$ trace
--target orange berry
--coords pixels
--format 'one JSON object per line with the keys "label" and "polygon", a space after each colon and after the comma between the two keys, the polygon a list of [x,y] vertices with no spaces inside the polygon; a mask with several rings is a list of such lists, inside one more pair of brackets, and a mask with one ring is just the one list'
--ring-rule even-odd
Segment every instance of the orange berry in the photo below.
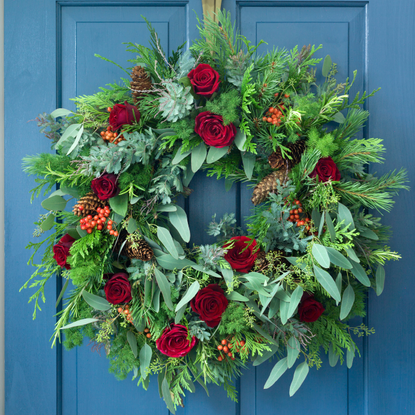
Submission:
{"label": "orange berry", "polygon": [[240,343],[241,346],[244,346],[245,345],[245,341],[242,340]]}
{"label": "orange berry", "polygon": [[224,352],[227,353],[229,352],[229,350],[227,346],[224,346],[223,349]]}
{"label": "orange berry", "polygon": [[145,333],[149,333],[147,332],[151,331],[147,328],[145,328],[144,331]]}
{"label": "orange berry", "polygon": [[234,346],[233,345],[229,343],[228,346],[229,350],[230,349]]}
{"label": "orange berry", "polygon": [[270,113],[273,113],[275,109],[274,107],[270,107],[269,110]]}
{"label": "orange berry", "polygon": [[263,116],[265,117],[262,118],[265,123],[267,121],[267,117]]}
{"label": "orange berry", "polygon": [[223,359],[222,355],[221,357],[220,355],[217,359],[218,361],[222,361]]}
{"label": "orange berry", "polygon": [[227,344],[227,340],[225,339],[224,338],[221,342],[222,345],[226,345]]}
{"label": "orange berry", "polygon": [[270,124],[272,122],[272,118],[270,116],[268,119],[267,117],[267,120]]}
{"label": "orange berry", "polygon": [[291,96],[289,94],[285,94],[284,96],[285,98],[289,98]]}
{"label": "orange berry", "polygon": [[279,93],[275,93],[274,96],[277,97],[278,97]]}
{"label": "orange berry", "polygon": [[129,314],[129,310],[125,309],[124,312],[124,314]]}
{"label": "orange berry", "polygon": [[232,357],[233,356],[231,352],[229,352],[228,355],[230,357]]}
{"label": "orange berry", "polygon": [[88,234],[91,234],[92,233],[92,229],[90,228],[88,228],[87,231]]}
{"label": "orange berry", "polygon": [[149,333],[147,333],[146,336],[147,338],[151,338],[151,334]]}
{"label": "orange berry", "polygon": [[119,307],[118,310],[119,313],[122,313],[123,311],[122,307]]}
{"label": "orange berry", "polygon": [[111,106],[110,108],[109,106],[107,109],[108,112],[111,112],[112,110]]}
{"label": "orange berry", "polygon": [[218,345],[217,348],[219,351],[223,349],[223,346],[222,345]]}
{"label": "orange berry", "polygon": [[113,235],[116,237],[118,237],[119,234],[118,231],[115,231]]}
{"label": "orange berry", "polygon": [[233,357],[231,357],[231,360],[235,360],[235,358]]}

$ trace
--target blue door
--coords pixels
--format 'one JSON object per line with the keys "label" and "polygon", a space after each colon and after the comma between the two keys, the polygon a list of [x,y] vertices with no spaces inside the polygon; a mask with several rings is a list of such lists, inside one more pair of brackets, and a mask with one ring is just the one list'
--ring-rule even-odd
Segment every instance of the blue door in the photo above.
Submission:
{"label": "blue door", "polygon": [[[46,301],[32,323],[33,304],[26,304],[29,291],[18,292],[33,270],[26,264],[28,253],[23,246],[32,239],[33,223],[43,211],[38,200],[29,205],[29,191],[34,182],[21,172],[21,159],[26,155],[48,151],[49,145],[31,120],[40,112],[50,112],[57,107],[72,108],[71,97],[95,92],[99,86],[118,80],[124,73],[116,67],[93,56],[96,52],[128,68],[128,56],[122,42],[148,43],[148,33],[141,14],[152,23],[159,35],[164,49],[170,51],[197,36],[195,12],[202,16],[201,0],[139,1],[67,0],[5,0],[5,113],[6,119],[5,144],[6,332],[6,415],[26,415],[165,414],[169,413],[158,394],[156,378],[151,382],[147,393],[130,380],[119,382],[109,373],[105,356],[93,353],[89,345],[67,352],[59,346],[51,350],[49,341],[54,325],[55,302],[59,289],[57,281],[49,281],[45,289]],[[288,392],[292,374],[285,374],[273,388],[264,391],[263,386],[272,368],[271,364],[248,368],[236,385],[239,392],[239,404],[232,403],[220,387],[210,387],[210,397],[200,388],[185,397],[185,407],[177,413],[257,415],[268,414],[388,415],[415,414],[413,332],[415,321],[413,294],[415,287],[412,261],[415,227],[411,212],[415,199],[412,193],[404,193],[397,201],[393,214],[386,217],[385,222],[393,227],[392,247],[403,255],[402,261],[387,265],[387,284],[382,297],[369,296],[366,325],[376,327],[376,335],[359,343],[363,358],[355,360],[351,371],[342,365],[331,369],[326,359],[320,371],[314,369],[294,398],[289,398]],[[262,45],[263,51],[274,46],[290,48],[295,45],[324,44],[319,57],[329,54],[338,65],[338,79],[344,79],[358,69],[356,90],[372,90],[380,86],[383,90],[369,100],[371,116],[364,132],[365,136],[383,138],[389,153],[381,173],[403,166],[407,168],[411,179],[415,178],[415,169],[412,162],[414,121],[413,110],[415,87],[413,72],[415,65],[414,0],[323,1],[246,1],[224,0],[222,6],[231,12],[242,33],[255,43],[264,38],[269,46]],[[223,183],[199,175],[192,181],[193,193],[186,207],[195,244],[210,242],[204,231],[213,213],[235,212],[238,220],[249,214],[251,192],[242,186],[225,193]]]}

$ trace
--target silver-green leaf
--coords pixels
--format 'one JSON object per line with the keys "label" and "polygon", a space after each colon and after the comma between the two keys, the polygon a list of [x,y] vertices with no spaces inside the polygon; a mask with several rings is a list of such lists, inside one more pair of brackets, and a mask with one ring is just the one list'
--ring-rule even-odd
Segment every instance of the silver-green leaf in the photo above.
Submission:
{"label": "silver-green leaf", "polygon": [[342,320],[346,318],[348,316],[353,305],[355,300],[355,294],[352,286],[349,284],[343,293],[342,302],[341,301],[340,319]]}
{"label": "silver-green leaf", "polygon": [[287,363],[287,358],[282,358],[284,359],[279,360],[273,368],[264,386],[264,390],[269,388],[285,373],[288,368]]}
{"label": "silver-green leaf", "polygon": [[293,396],[303,383],[309,372],[309,367],[307,363],[308,362],[304,362],[300,364],[299,364],[296,369],[294,373],[293,379],[291,384],[290,387],[289,393],[290,397]]}
{"label": "silver-green leaf", "polygon": [[334,281],[333,277],[326,271],[314,265],[313,267],[316,278],[318,281],[322,286],[336,301],[340,302],[341,300],[341,296],[336,284]]}
{"label": "silver-green leaf", "polygon": [[171,287],[166,277],[161,271],[156,268],[154,269],[156,280],[161,291],[165,302],[168,308],[172,311],[173,311],[173,305],[171,299]]}
{"label": "silver-green leaf", "polygon": [[313,256],[320,265],[325,268],[329,268],[330,266],[330,260],[329,255],[325,246],[315,243],[312,247],[312,252]]}

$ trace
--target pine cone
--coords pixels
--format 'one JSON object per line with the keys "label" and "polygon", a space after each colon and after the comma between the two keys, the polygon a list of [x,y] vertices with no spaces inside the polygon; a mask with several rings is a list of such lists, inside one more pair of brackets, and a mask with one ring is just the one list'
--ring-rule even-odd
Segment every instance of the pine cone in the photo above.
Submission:
{"label": "pine cone", "polygon": [[286,180],[288,175],[288,171],[284,170],[278,170],[273,172],[267,176],[259,183],[255,186],[251,200],[254,205],[256,205],[264,201],[267,197],[269,193],[273,192],[275,193],[277,189],[277,179],[279,179],[282,185]]}
{"label": "pine cone", "polygon": [[124,246],[122,253],[128,257],[132,259],[139,259],[143,261],[147,261],[151,260],[154,254],[151,248],[147,242],[143,239],[137,240],[132,241],[127,239],[127,241]]}
{"label": "pine cone", "polygon": [[276,152],[274,152],[269,156],[268,160],[271,167],[275,169],[284,167],[290,169],[301,161],[301,157],[305,150],[305,140],[298,140],[297,142],[288,144],[287,146],[290,151],[289,155],[293,158],[292,159],[286,158],[285,160],[282,156],[280,148],[278,148]]}
{"label": "pine cone", "polygon": [[130,85],[132,90],[132,95],[134,99],[134,103],[138,102],[141,96],[142,96],[146,93],[141,91],[150,91],[152,88],[152,84],[151,79],[143,67],[139,66],[135,66],[132,71],[131,75],[132,81],[130,81]]}
{"label": "pine cone", "polygon": [[[97,209],[105,207],[105,202],[99,199],[97,195],[93,192],[90,192],[79,200],[78,200],[77,204],[73,207],[73,213],[78,216],[86,217],[88,215],[93,215],[93,216],[97,214]],[[80,205],[82,207],[80,210]]]}

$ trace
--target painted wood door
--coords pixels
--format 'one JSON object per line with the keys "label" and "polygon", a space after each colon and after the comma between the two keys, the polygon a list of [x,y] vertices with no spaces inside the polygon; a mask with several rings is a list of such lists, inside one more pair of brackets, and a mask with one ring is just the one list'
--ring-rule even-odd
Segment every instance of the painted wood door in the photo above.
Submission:
{"label": "painted wood door", "polygon": [[[48,151],[49,145],[31,120],[40,112],[49,112],[60,106],[71,108],[70,97],[93,93],[100,85],[117,80],[123,73],[115,67],[94,57],[98,53],[127,67],[128,55],[121,42],[147,43],[148,36],[142,14],[150,20],[160,35],[164,49],[169,51],[197,36],[195,13],[202,14],[201,2],[197,0],[144,1],[92,0],[5,0],[5,104],[6,128],[5,132],[6,308],[6,415],[88,415],[118,413],[167,414],[163,401],[159,398],[155,378],[146,393],[129,380],[119,382],[109,373],[106,359],[86,346],[67,352],[59,346],[51,351],[49,340],[54,325],[55,299],[60,285],[50,280],[45,290],[47,300],[35,321],[31,322],[32,304],[26,304],[28,292],[18,292],[32,271],[26,264],[28,253],[23,247],[32,237],[32,224],[43,211],[38,200],[30,206],[28,192],[34,183],[21,172],[21,160],[25,155]],[[414,201],[413,193],[405,193],[397,202],[393,214],[384,218],[393,227],[395,235],[390,244],[404,256],[401,262],[387,265],[387,287],[381,298],[369,297],[367,324],[377,329],[373,338],[359,341],[362,359],[356,359],[351,370],[342,367],[330,368],[327,361],[318,372],[314,368],[305,383],[293,398],[287,397],[292,374],[286,373],[272,389],[264,391],[263,385],[273,364],[248,368],[236,385],[240,393],[239,404],[231,403],[220,388],[211,386],[209,399],[201,388],[185,398],[185,408],[177,410],[179,414],[229,414],[246,415],[279,414],[382,415],[415,413],[413,328],[415,321],[413,293],[415,286],[411,261],[415,226],[410,214]],[[265,39],[269,48],[274,46],[290,48],[297,44],[324,44],[320,57],[330,54],[339,67],[338,80],[350,76],[354,69],[359,70],[356,88],[371,90],[381,85],[383,90],[369,101],[371,118],[363,133],[367,136],[384,138],[389,154],[381,172],[405,166],[411,179],[415,177],[415,169],[412,162],[414,121],[412,112],[415,83],[412,75],[415,64],[414,31],[415,4],[413,0],[323,1],[247,1],[223,0],[223,7],[230,10],[242,32],[253,42]],[[236,186],[226,194],[223,183],[197,175],[192,182],[193,193],[186,206],[195,243],[210,242],[204,231],[213,213],[235,212],[240,222],[250,211],[250,195],[246,188]]]}

